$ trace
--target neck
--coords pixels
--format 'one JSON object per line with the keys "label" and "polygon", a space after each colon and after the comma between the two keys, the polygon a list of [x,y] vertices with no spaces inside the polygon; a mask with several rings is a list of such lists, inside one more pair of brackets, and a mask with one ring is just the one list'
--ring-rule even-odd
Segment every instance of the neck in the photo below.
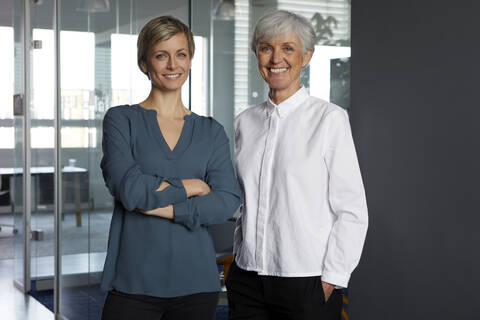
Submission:
{"label": "neck", "polygon": [[284,89],[277,89],[271,88],[270,87],[269,96],[273,103],[277,105],[291,97],[293,95],[301,88],[300,83],[297,84]]}
{"label": "neck", "polygon": [[146,100],[145,100],[139,104],[148,109],[152,109],[156,110],[158,117],[165,118],[182,118],[190,112],[183,104],[181,97],[181,89],[173,91],[165,91],[152,88],[149,95]]}

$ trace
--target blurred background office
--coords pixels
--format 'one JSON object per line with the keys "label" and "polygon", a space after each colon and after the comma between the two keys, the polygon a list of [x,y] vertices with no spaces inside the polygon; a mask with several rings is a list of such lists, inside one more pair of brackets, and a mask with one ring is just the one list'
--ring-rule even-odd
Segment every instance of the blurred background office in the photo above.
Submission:
{"label": "blurred background office", "polygon": [[[174,15],[190,26],[195,36],[196,51],[188,84],[184,86],[183,99],[195,113],[214,117],[224,125],[232,143],[234,117],[249,106],[266,100],[268,89],[258,74],[256,61],[249,47],[250,34],[257,20],[266,12],[275,9],[287,9],[311,19],[317,34],[316,51],[311,63],[302,73],[302,82],[311,94],[350,109],[350,0],[140,0],[0,0],[0,270],[5,301],[22,292],[30,296],[17,303],[0,305],[0,317],[7,319],[41,319],[40,313],[51,319],[53,313],[64,319],[99,319],[104,297],[98,286],[105,258],[110,220],[113,207],[112,198],[105,187],[99,166],[101,155],[101,125],[104,114],[111,106],[137,103],[147,96],[150,83],[138,69],[136,61],[136,35],[147,20],[160,15]],[[232,224],[226,224],[212,229],[219,260],[231,254]],[[225,319],[225,299],[221,299],[217,319]],[[35,305],[38,300],[44,307]],[[219,282],[222,275],[219,267]]]}

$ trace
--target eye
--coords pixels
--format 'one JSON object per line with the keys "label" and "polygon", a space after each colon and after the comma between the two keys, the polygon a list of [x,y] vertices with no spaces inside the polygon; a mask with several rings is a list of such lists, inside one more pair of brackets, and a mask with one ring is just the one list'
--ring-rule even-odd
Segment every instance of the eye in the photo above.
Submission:
{"label": "eye", "polygon": [[294,48],[290,46],[286,46],[284,49],[286,50],[284,51],[290,52],[294,51]]}
{"label": "eye", "polygon": [[166,58],[166,55],[164,53],[160,53],[156,55],[155,58],[158,59],[162,59]]}
{"label": "eye", "polygon": [[185,58],[187,57],[187,54],[183,52],[181,52],[177,54],[178,57]]}
{"label": "eye", "polygon": [[267,53],[270,52],[271,48],[268,46],[262,46],[264,47],[260,47],[259,51],[263,53]]}

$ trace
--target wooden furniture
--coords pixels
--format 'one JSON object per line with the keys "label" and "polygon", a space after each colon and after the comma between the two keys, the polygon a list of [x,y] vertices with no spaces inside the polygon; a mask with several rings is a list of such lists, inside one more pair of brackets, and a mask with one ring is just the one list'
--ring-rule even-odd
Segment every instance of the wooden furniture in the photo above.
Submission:
{"label": "wooden furniture", "polygon": [[[82,226],[81,206],[81,182],[80,175],[89,173],[87,169],[78,167],[67,166],[62,169],[62,177],[64,178],[62,182],[62,211],[61,216],[63,221],[64,218],[65,206],[67,198],[67,193],[65,190],[71,189],[73,193],[75,206],[76,224],[77,228]],[[30,172],[32,176],[32,182],[35,187],[33,188],[34,198],[33,206],[35,209],[38,207],[40,186],[40,177],[48,175],[53,178],[54,170],[54,166],[45,166],[43,167],[31,167]],[[21,176],[23,173],[23,168],[0,168],[0,176],[7,176],[11,178]],[[14,206],[13,199],[12,200],[12,206]],[[11,182],[9,186],[13,186]],[[53,193],[51,198],[53,199]]]}
{"label": "wooden furniture", "polygon": [[222,259],[217,259],[217,264],[221,264],[223,268],[224,281],[226,280],[228,273],[228,271],[232,263],[233,263],[234,257],[233,255],[230,255]]}

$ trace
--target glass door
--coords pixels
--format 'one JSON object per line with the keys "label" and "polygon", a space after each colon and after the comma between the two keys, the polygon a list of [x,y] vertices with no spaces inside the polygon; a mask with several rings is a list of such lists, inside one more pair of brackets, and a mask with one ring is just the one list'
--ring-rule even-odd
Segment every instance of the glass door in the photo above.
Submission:
{"label": "glass door", "polygon": [[30,294],[35,297],[42,296],[46,304],[53,311],[54,248],[54,120],[55,100],[54,95],[55,75],[53,9],[55,0],[44,0],[42,1],[30,1],[30,13],[29,18],[31,42],[30,48],[29,81],[29,103],[27,107],[29,113],[30,151],[30,204],[30,226],[31,230],[30,251],[30,269],[31,283]]}
{"label": "glass door", "polygon": [[12,205],[14,232],[14,282],[16,287],[25,292],[29,290],[30,283],[29,276],[29,239],[26,235],[26,230],[29,230],[27,215],[24,209],[25,200],[24,195],[25,178],[24,169],[26,161],[26,132],[25,83],[25,65],[26,61],[25,54],[26,50],[24,45],[26,36],[25,32],[26,22],[25,18],[26,10],[22,1],[13,1],[12,31],[11,29],[13,43],[10,49],[13,54],[14,69],[12,74],[14,86],[13,87],[13,104],[9,104],[12,109],[10,114],[13,120],[12,124],[14,141],[12,162],[4,165],[11,170],[10,186],[12,201]]}
{"label": "glass door", "polygon": [[136,41],[138,32],[144,24],[153,17],[170,14],[188,23],[188,1],[126,0],[104,1],[62,1],[60,8],[60,89],[60,134],[61,143],[59,149],[62,170],[61,203],[63,217],[60,221],[59,233],[60,266],[59,315],[69,319],[100,319],[105,295],[100,289],[100,280],[106,255],[108,235],[113,208],[113,200],[105,186],[99,165],[101,158],[102,120],[108,108],[117,105],[138,103],[147,97],[150,87],[148,79],[138,69],[136,59]]}

